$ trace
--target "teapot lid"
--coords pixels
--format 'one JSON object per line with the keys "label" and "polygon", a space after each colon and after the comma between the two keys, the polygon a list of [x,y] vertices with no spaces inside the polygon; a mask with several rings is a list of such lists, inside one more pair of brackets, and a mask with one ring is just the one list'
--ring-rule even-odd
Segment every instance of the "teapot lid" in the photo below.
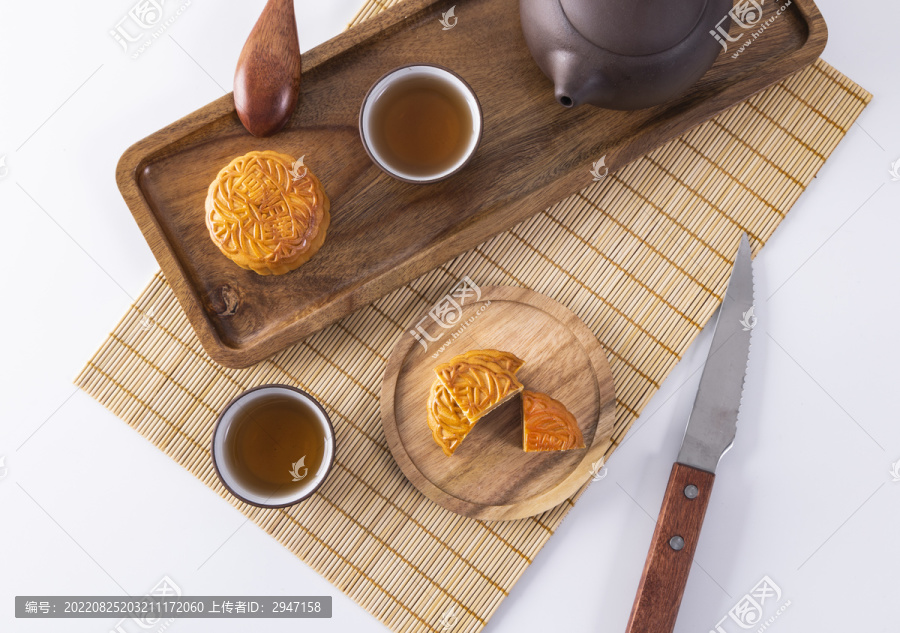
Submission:
{"label": "teapot lid", "polygon": [[617,54],[631,56],[651,55],[670,49],[681,41],[696,28],[709,0],[558,0],[572,26],[586,39],[595,45]]}

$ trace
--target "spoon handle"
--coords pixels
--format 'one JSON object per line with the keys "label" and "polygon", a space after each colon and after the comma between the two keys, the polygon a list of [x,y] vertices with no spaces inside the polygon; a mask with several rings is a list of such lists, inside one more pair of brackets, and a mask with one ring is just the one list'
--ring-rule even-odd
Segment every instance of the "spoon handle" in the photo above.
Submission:
{"label": "spoon handle", "polygon": [[239,57],[234,79],[234,98],[236,110],[241,121],[250,133],[259,137],[273,135],[285,125],[293,113],[299,94],[301,75],[301,58],[293,0],[269,0],[248,38]]}

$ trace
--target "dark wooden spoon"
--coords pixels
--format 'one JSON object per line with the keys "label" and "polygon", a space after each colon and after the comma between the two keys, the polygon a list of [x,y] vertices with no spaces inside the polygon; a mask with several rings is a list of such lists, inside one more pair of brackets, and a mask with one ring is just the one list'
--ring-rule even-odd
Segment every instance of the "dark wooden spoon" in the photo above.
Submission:
{"label": "dark wooden spoon", "polygon": [[292,116],[299,94],[301,75],[301,59],[293,0],[269,0],[245,43],[239,58],[234,79],[234,96],[235,108],[242,123],[251,134],[258,137],[270,136],[280,130]]}

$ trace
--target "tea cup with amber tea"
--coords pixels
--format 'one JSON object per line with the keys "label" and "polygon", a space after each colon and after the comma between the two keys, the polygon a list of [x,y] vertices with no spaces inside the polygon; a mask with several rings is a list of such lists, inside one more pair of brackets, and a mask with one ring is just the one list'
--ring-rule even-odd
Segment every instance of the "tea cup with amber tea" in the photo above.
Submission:
{"label": "tea cup with amber tea", "polygon": [[416,64],[399,67],[389,72],[376,81],[363,99],[359,117],[359,126],[363,146],[375,164],[393,177],[408,182],[422,184],[442,180],[459,171],[470,161],[478,146],[482,135],[483,119],[480,103],[470,85],[453,71],[435,64]]}
{"label": "tea cup with amber tea", "polygon": [[293,505],[310,496],[325,480],[333,464],[335,453],[335,434],[330,419],[322,405],[308,393],[289,385],[269,384],[246,391],[230,402],[221,413],[213,431],[212,448],[213,464],[222,483],[236,497],[255,506],[271,508]]}

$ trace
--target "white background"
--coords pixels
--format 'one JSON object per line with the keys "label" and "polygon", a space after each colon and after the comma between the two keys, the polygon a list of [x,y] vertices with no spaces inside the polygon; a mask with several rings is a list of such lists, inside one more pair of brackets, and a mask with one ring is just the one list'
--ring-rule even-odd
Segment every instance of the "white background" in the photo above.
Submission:
{"label": "white background", "polygon": [[[131,0],[24,2],[0,0],[0,157],[5,155],[9,173],[0,168],[0,220],[2,224],[2,419],[0,449],[8,469],[0,484],[0,631],[78,631],[106,633],[111,620],[14,621],[14,594],[142,594],[167,575],[187,594],[334,595],[334,617],[329,622],[178,620],[170,631],[379,631],[382,625],[138,434],[72,385],[72,379],[158,268],[116,187],[113,168],[126,146],[230,91],[235,61],[264,0],[225,3],[194,0],[168,31],[135,61],[108,34],[133,4]],[[886,0],[864,4],[820,0],[831,34],[823,57],[876,96],[756,260],[759,318],[736,445],[721,464],[676,630],[684,633],[709,631],[766,574],[778,584],[791,604],[769,630],[897,632],[896,600],[900,591],[900,482],[892,482],[891,464],[900,460],[898,301],[900,182],[891,182],[889,166],[900,157],[900,90],[897,48],[900,4]],[[593,484],[488,623],[488,632],[552,630],[562,622],[572,631],[622,631],[625,627],[670,468],[676,456],[711,336],[707,327],[662,387],[609,464],[607,478]],[[296,1],[302,51],[339,34],[359,8],[360,0]]]}

